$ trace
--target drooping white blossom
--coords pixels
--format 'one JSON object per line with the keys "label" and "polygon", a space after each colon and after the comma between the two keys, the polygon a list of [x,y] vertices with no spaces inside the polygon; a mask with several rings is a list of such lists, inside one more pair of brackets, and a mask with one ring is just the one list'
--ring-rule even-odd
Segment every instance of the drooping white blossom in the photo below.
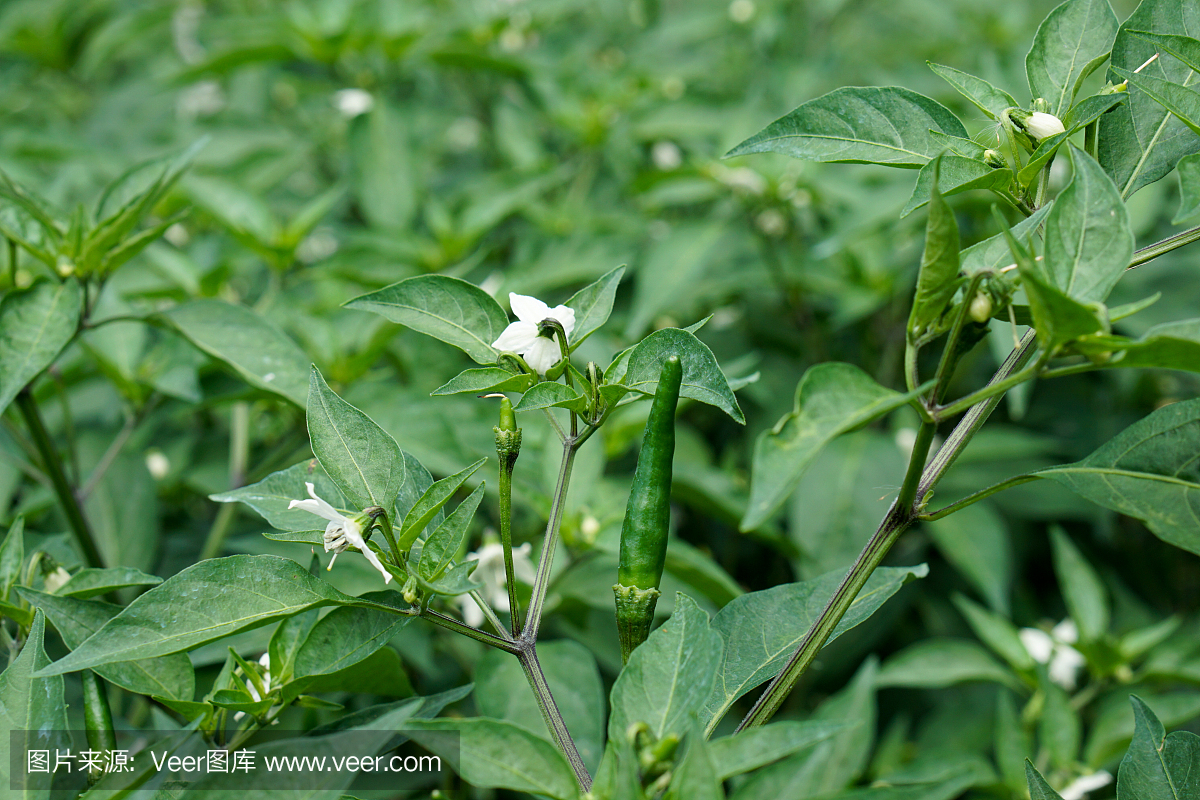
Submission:
{"label": "drooping white blossom", "polygon": [[1058,624],[1048,633],[1036,628],[1024,628],[1019,631],[1019,636],[1026,649],[1034,660],[1048,665],[1048,673],[1050,680],[1068,690],[1075,690],[1078,670],[1083,667],[1085,660],[1082,654],[1072,646],[1078,639],[1078,631],[1074,623],[1068,619]]}
{"label": "drooping white blossom", "polygon": [[360,522],[356,519],[345,516],[315,494],[315,484],[305,482],[310,499],[292,500],[289,504],[288,509],[297,508],[309,512],[328,521],[323,539],[325,552],[334,552],[334,556],[329,565],[330,570],[338,554],[351,547],[357,548],[384,578],[386,583],[390,582],[392,576],[379,560],[375,553],[367,546]]}
{"label": "drooping white blossom", "polygon": [[[506,612],[511,611],[507,591],[503,547],[499,542],[487,542],[477,551],[467,554],[466,561],[476,560],[479,564],[471,576],[485,585],[479,591],[485,600],[497,611]],[[535,571],[530,558],[531,545],[527,543],[513,549],[514,577],[522,583],[533,584],[535,577]],[[470,595],[460,595],[458,600],[465,623],[474,627],[480,627],[484,621],[484,613]]]}
{"label": "drooping white blossom", "polygon": [[501,351],[520,353],[531,368],[543,375],[561,360],[561,350],[557,339],[541,335],[539,324],[546,319],[554,319],[561,325],[569,340],[575,326],[575,311],[561,304],[552,309],[536,298],[510,293],[509,298],[513,313],[518,317],[518,321],[509,324],[492,346]]}

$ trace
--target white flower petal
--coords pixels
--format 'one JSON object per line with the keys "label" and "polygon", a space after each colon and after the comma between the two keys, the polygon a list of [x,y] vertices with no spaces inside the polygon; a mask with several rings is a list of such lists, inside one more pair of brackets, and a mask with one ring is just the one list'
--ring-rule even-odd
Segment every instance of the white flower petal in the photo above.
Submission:
{"label": "white flower petal", "polygon": [[1068,644],[1074,644],[1078,641],[1079,635],[1078,629],[1074,621],[1069,618],[1063,620],[1052,628],[1051,632],[1051,636],[1061,642]]}
{"label": "white flower petal", "polygon": [[1109,772],[1101,770],[1091,774],[1079,777],[1060,792],[1061,800],[1081,800],[1087,793],[1104,787],[1110,784],[1114,778]]}
{"label": "white flower petal", "polygon": [[520,321],[509,324],[496,341],[491,346],[503,352],[512,352],[521,353],[539,338],[537,323]]}
{"label": "white flower petal", "polygon": [[316,495],[314,484],[306,482],[305,486],[311,499],[303,500],[292,500],[289,504],[288,509],[298,508],[330,521],[340,521],[346,518],[328,503]]}
{"label": "white flower petal", "polygon": [[1084,666],[1085,659],[1078,651],[1067,645],[1059,644],[1056,649],[1055,653],[1049,664],[1048,672],[1050,680],[1068,690],[1075,689],[1078,670]]}
{"label": "white flower petal", "polygon": [[379,571],[385,580],[385,584],[390,583],[392,576],[383,565],[375,554],[370,548],[366,546],[365,541],[361,549],[362,553],[377,571]]}
{"label": "white flower petal", "polygon": [[523,322],[536,325],[546,318],[553,316],[548,306],[543,302],[533,297],[509,293],[510,306],[514,315]]}
{"label": "white flower petal", "polygon": [[563,305],[559,305],[554,308],[549,310],[548,316],[558,321],[563,327],[569,340],[575,326],[575,311]]}
{"label": "white flower petal", "polygon": [[459,595],[458,600],[463,618],[464,622],[468,625],[478,628],[484,623],[484,614],[475,601],[469,594]]}
{"label": "white flower petal", "polygon": [[1053,653],[1054,643],[1052,638],[1042,630],[1033,628],[1022,628],[1019,632],[1020,640],[1033,659],[1040,663],[1048,663]]}
{"label": "white flower petal", "polygon": [[542,376],[556,365],[561,359],[561,349],[557,341],[540,337],[521,353],[530,367]]}
{"label": "white flower petal", "polygon": [[530,558],[531,546],[528,542],[518,547],[513,549],[514,569],[514,575],[515,579],[523,583],[532,585],[535,580],[535,571]]}

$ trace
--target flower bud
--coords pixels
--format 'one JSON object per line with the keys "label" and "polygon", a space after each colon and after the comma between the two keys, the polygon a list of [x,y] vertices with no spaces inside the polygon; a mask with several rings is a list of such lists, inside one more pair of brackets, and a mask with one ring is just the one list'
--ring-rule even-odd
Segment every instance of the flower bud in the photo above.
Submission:
{"label": "flower bud", "polygon": [[1005,168],[1007,164],[1005,157],[999,151],[992,149],[987,149],[982,155],[983,162],[988,166],[994,169]]}
{"label": "flower bud", "polygon": [[1061,120],[1052,114],[1038,111],[1031,112],[1015,109],[1009,112],[1010,118],[1034,140],[1042,140],[1061,133],[1065,133],[1065,128]]}
{"label": "flower bud", "polygon": [[992,311],[992,302],[990,297],[984,292],[980,292],[973,297],[970,303],[968,311],[970,318],[975,322],[979,324],[986,324],[991,317]]}
{"label": "flower bud", "polygon": [[1031,107],[1035,113],[1049,113],[1051,110],[1049,103],[1046,99],[1040,97],[1034,99],[1031,104]]}

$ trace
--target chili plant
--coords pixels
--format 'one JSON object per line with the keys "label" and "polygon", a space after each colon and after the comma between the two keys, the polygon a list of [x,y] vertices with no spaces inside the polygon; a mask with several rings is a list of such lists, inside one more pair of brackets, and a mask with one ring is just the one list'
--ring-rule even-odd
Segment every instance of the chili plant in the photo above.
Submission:
{"label": "chili plant", "polygon": [[[1168,619],[1115,637],[1103,582],[1067,534],[1053,533],[1054,565],[1071,621],[1051,630],[1019,629],[1005,614],[959,596],[954,603],[983,644],[922,641],[880,665],[869,658],[848,686],[806,720],[771,721],[825,646],[879,610],[904,584],[929,574],[927,565],[880,566],[897,541],[917,523],[935,523],[1017,485],[1050,480],[1105,508],[1142,521],[1159,540],[1200,555],[1200,398],[1160,407],[1082,460],[1016,475],[941,505],[934,492],[1007,393],[1029,382],[1112,369],[1200,370],[1200,319],[1173,321],[1128,338],[1113,325],[1146,309],[1156,298],[1109,307],[1105,299],[1126,273],[1200,239],[1200,227],[1138,248],[1126,204],[1136,192],[1178,168],[1183,219],[1200,205],[1200,94],[1190,87],[1200,66],[1200,10],[1179,0],[1146,0],[1122,25],[1106,0],[1067,0],[1043,21],[1027,57],[1028,102],[952,66],[930,65],[993,123],[974,135],[941,103],[904,88],[843,88],[807,102],[730,151],[731,157],[771,151],[811,161],[862,163],[918,170],[906,213],[928,205],[924,249],[903,334],[903,387],[883,386],[855,364],[819,363],[798,379],[794,409],[756,439],[743,530],[756,531],[777,512],[830,441],[905,408],[920,419],[895,499],[849,570],[740,595],[710,616],[692,596],[677,594],[667,621],[651,632],[666,555],[676,407],[682,401],[706,405],[744,424],[736,389],[695,326],[661,328],[600,362],[582,360],[579,348],[608,321],[625,268],[617,267],[554,307],[516,292],[507,298],[516,322],[483,287],[449,275],[422,274],[345,301],[347,306],[457,347],[477,364],[430,391],[497,399],[497,541],[465,558],[472,520],[487,498],[485,458],[438,479],[367,413],[344,399],[284,332],[250,308],[210,298],[173,305],[146,317],[97,317],[95,300],[113,274],[176,221],[150,213],[168,205],[183,164],[171,168],[116,211],[62,215],[12,180],[0,186],[11,215],[1,220],[15,274],[19,249],[43,265],[37,281],[0,299],[0,410],[16,404],[33,471],[60,504],[83,568],[70,572],[39,551],[26,556],[20,519],[0,545],[0,599],[11,660],[0,682],[0,707],[11,730],[66,731],[65,682],[79,672],[90,748],[113,747],[109,686],[149,699],[182,730],[163,741],[171,752],[240,751],[295,707],[330,716],[341,708],[319,694],[403,679],[387,642],[406,625],[436,625],[512,658],[536,703],[545,732],[497,716],[437,717],[469,689],[371,707],[328,720],[326,730],[286,743],[294,754],[322,754],[347,729],[394,728],[450,759],[443,731],[458,733],[457,771],[467,783],[560,798],[724,797],[839,796],[862,768],[827,780],[824,765],[862,739],[863,701],[878,687],[940,686],[971,678],[1000,683],[994,761],[885,772],[872,797],[953,797],[977,786],[1041,798],[1078,797],[1113,781],[1106,771],[1131,736],[1115,780],[1117,798],[1198,797],[1200,737],[1164,729],[1194,716],[1166,702],[1096,714],[1117,732],[1093,736],[1080,758],[1080,714],[1105,690],[1165,666],[1179,621]],[[250,507],[276,530],[265,537],[313,554],[310,568],[278,554],[208,557],[164,580],[122,563],[120,542],[98,543],[80,503],[86,492],[65,466],[39,409],[38,384],[62,352],[91,329],[119,321],[177,333],[254,388],[302,406],[312,456],[211,499]],[[542,639],[576,458],[621,408],[653,398],[619,545],[614,631],[626,662],[612,686],[606,720],[584,719],[557,699],[572,679],[599,684],[593,667],[572,675],[572,651]],[[520,454],[533,425],[559,455],[535,569],[514,542],[513,477],[531,466]],[[187,652],[269,624],[276,624],[263,658],[253,661],[232,647],[210,690],[199,698]],[[89,774],[90,788],[34,779],[24,787],[41,797],[52,785],[99,797],[158,790],[169,776],[144,764],[130,773]],[[959,393],[963,365],[994,324],[1014,331],[1014,346],[990,381]],[[995,234],[965,248],[949,195],[985,190],[996,197]],[[262,251],[276,274],[287,271],[299,243],[334,202],[320,197]],[[361,557],[379,581],[378,590],[354,597],[333,587],[316,568],[327,553],[326,571]],[[210,773],[190,789],[244,789],[244,775]],[[768,683],[735,730],[721,723],[737,702]],[[202,554],[219,556],[232,511],[222,511]],[[70,651],[52,662],[44,646],[47,621]],[[241,402],[232,418],[244,446],[250,412]],[[1104,81],[1089,77],[1108,61]],[[1076,692],[1083,665],[1090,681]]]}

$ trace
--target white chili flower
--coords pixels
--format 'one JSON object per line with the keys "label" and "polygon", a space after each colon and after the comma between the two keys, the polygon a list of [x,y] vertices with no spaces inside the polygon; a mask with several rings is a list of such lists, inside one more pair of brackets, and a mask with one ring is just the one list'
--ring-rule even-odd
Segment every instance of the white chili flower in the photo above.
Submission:
{"label": "white chili flower", "polygon": [[1085,658],[1071,645],[1078,640],[1078,631],[1074,623],[1068,619],[1055,626],[1050,633],[1034,628],[1024,628],[1019,631],[1019,636],[1026,649],[1036,662],[1048,664],[1049,679],[1069,691],[1074,690],[1078,671],[1085,664]]}
{"label": "white chili flower", "polygon": [[55,594],[64,585],[70,580],[71,576],[63,567],[59,566],[51,573],[44,577],[44,590],[50,594]]}
{"label": "white chili flower", "polygon": [[1089,793],[1109,785],[1114,778],[1109,772],[1101,770],[1078,778],[1059,792],[1061,800],[1080,800]]}
{"label": "white chili flower", "polygon": [[345,117],[352,118],[371,111],[374,105],[374,97],[369,93],[359,88],[347,88],[335,92],[331,100],[334,107]]}
{"label": "white chili flower", "polygon": [[392,576],[382,564],[374,552],[368,547],[364,538],[361,524],[357,518],[346,517],[316,495],[314,483],[305,483],[310,499],[290,501],[288,508],[299,508],[329,521],[324,534],[324,551],[336,553],[327,568],[331,569],[338,554],[351,547],[357,548],[384,577],[386,583],[390,582]]}
{"label": "white chili flower", "polygon": [[552,309],[536,298],[510,293],[509,297],[512,310],[520,321],[509,324],[492,346],[502,351],[515,352],[523,356],[531,368],[543,375],[561,360],[560,345],[555,338],[549,338],[540,334],[539,325],[543,320],[554,319],[560,324],[569,339],[575,325],[575,311],[561,304]]}
{"label": "white chili flower", "polygon": [[1065,128],[1061,120],[1053,114],[1040,111],[1029,112],[1022,109],[1008,109],[1008,117],[1019,126],[1032,138],[1039,141],[1052,136],[1065,132]]}
{"label": "white chili flower", "polygon": [[[466,560],[477,560],[479,564],[471,576],[485,584],[479,591],[485,600],[497,611],[506,612],[510,610],[507,588],[502,544],[493,541],[485,543],[478,551],[467,554]],[[530,557],[531,545],[527,543],[513,549],[514,577],[522,583],[531,584],[535,581],[535,572]],[[484,613],[469,594],[458,596],[458,602],[465,622],[474,627],[480,627],[484,621]]]}

